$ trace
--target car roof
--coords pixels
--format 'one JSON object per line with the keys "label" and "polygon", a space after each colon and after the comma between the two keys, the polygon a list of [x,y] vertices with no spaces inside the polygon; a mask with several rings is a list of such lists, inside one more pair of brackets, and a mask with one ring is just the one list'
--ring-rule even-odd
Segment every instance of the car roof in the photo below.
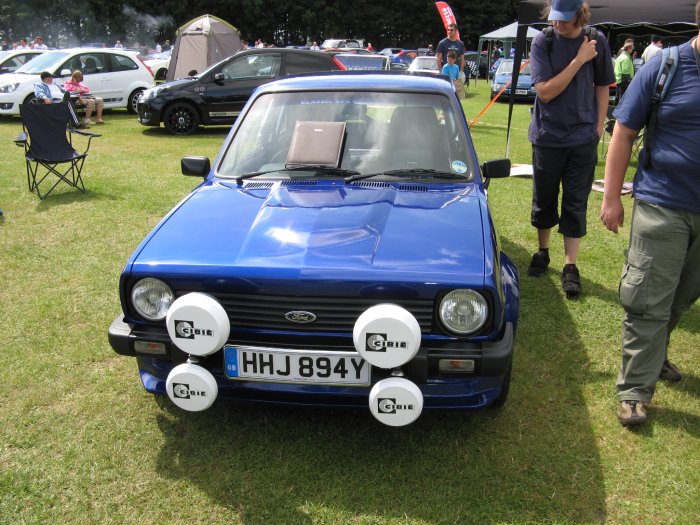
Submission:
{"label": "car roof", "polygon": [[259,93],[293,90],[306,90],[310,91],[327,90],[387,91],[408,92],[422,92],[437,93],[450,96],[454,94],[454,89],[448,77],[429,75],[410,75],[398,72],[356,71],[340,71],[342,72],[312,73],[281,78],[257,88]]}

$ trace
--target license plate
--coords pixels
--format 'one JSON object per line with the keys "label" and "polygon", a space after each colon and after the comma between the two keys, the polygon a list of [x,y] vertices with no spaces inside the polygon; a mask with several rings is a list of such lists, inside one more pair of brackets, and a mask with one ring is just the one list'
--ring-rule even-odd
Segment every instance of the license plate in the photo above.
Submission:
{"label": "license plate", "polygon": [[368,386],[370,382],[370,365],[355,352],[336,352],[283,350],[267,348],[243,346],[224,346],[225,374],[228,379],[249,380],[282,383],[303,383],[331,385]]}
{"label": "license plate", "polygon": [[528,90],[516,89],[515,93],[517,94],[515,95],[526,95],[528,94]]}

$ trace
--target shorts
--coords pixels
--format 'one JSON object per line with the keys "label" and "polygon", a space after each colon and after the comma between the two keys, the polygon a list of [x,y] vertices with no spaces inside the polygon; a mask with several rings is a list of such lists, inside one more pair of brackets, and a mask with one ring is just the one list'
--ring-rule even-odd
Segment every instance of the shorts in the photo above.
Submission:
{"label": "shorts", "polygon": [[[586,235],[586,218],[588,197],[591,191],[597,160],[597,150],[599,138],[596,138],[588,143],[581,145],[561,148],[532,145],[533,173],[533,192],[531,218],[531,224],[538,229],[549,229],[559,224],[559,233],[567,237],[578,238]],[[561,207],[561,216],[559,212],[559,197],[560,185],[562,190]]]}

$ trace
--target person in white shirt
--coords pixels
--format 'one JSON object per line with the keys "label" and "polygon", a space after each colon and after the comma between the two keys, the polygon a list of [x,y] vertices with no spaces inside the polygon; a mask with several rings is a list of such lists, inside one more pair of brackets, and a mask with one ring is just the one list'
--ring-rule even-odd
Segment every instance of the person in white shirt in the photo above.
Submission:
{"label": "person in white shirt", "polygon": [[645,64],[652,59],[656,54],[661,53],[663,45],[662,38],[658,36],[654,35],[651,38],[651,42],[645,49],[642,54],[642,59]]}
{"label": "person in white shirt", "polygon": [[118,49],[123,49],[123,46],[119,39],[117,40],[114,47]]}
{"label": "person in white shirt", "polygon": [[15,49],[19,50],[23,50],[32,49],[28,46],[27,42],[27,39],[25,38],[21,38],[19,43],[20,44],[16,46]]}
{"label": "person in white shirt", "polygon": [[314,41],[310,47],[310,50],[319,51],[320,49],[316,41]]}
{"label": "person in white shirt", "polygon": [[43,39],[40,35],[35,38],[32,48],[38,50],[48,50],[48,47],[43,43]]}

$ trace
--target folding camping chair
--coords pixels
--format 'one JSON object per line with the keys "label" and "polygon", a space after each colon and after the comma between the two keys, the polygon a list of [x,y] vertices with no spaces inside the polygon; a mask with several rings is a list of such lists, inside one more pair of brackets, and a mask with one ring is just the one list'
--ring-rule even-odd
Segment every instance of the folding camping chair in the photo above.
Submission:
{"label": "folding camping chair", "polygon": [[[34,104],[20,105],[20,114],[24,128],[15,141],[17,146],[24,147],[27,173],[27,181],[30,191],[36,191],[41,200],[46,197],[61,181],[87,194],[82,178],[82,170],[92,139],[101,135],[73,128],[69,125],[73,122],[68,104],[68,102],[49,104]],[[78,153],[73,145],[73,133],[87,137],[87,145],[83,153]],[[40,185],[52,174],[58,178],[49,189],[42,194]]]}

